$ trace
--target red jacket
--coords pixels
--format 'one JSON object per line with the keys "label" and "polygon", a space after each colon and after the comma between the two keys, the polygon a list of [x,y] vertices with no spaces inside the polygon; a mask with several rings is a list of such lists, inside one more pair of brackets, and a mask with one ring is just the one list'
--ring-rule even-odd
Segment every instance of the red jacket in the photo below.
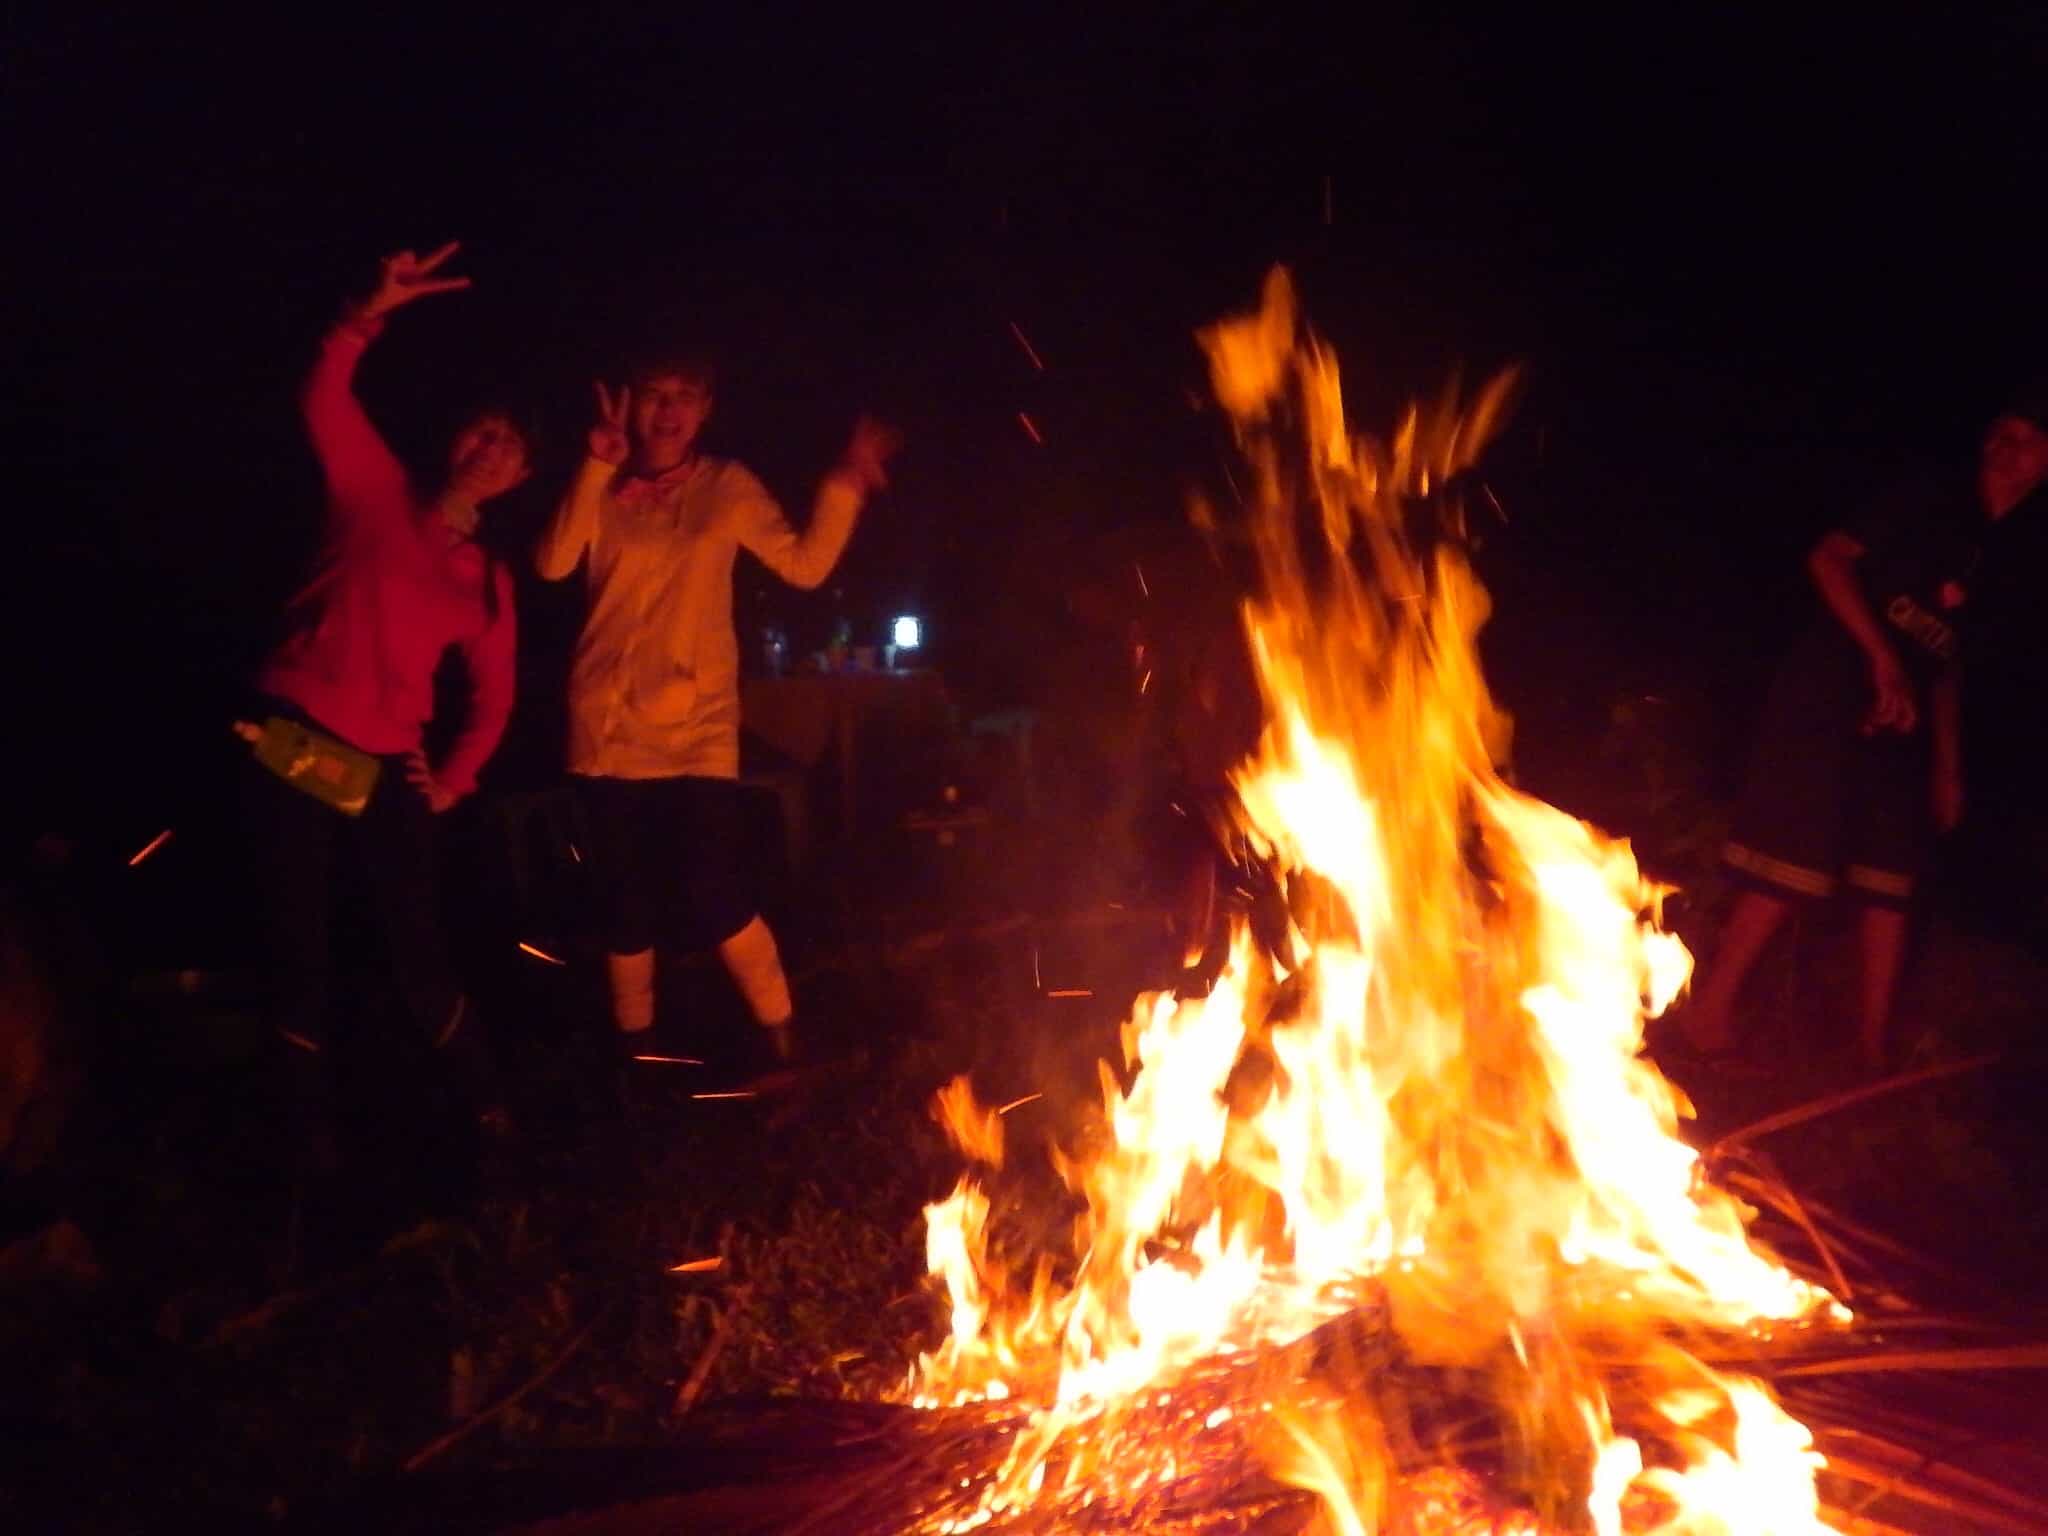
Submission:
{"label": "red jacket", "polygon": [[[344,323],[327,336],[303,390],[303,414],[329,489],[325,537],[316,575],[290,604],[291,633],[259,673],[259,687],[298,706],[317,723],[360,750],[380,755],[416,751],[433,710],[433,677],[443,655],[452,644],[463,651],[473,691],[467,721],[436,773],[449,788],[466,794],[500,740],[513,702],[515,664],[513,589],[509,571],[448,524],[419,496],[351,391],[354,369],[373,333]],[[495,601],[486,601],[486,580],[495,583]]]}

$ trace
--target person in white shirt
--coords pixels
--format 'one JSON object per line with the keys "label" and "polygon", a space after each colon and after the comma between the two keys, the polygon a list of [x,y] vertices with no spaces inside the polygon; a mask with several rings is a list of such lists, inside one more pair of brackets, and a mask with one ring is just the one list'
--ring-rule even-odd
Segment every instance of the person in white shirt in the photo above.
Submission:
{"label": "person in white shirt", "polygon": [[856,425],[841,460],[820,484],[807,528],[797,533],[761,482],[743,465],[697,452],[697,438],[713,407],[713,374],[700,360],[669,357],[641,367],[615,395],[601,382],[588,454],[538,544],[535,564],[543,579],[561,580],[586,563],[590,608],[574,656],[570,681],[567,763],[583,801],[592,841],[615,1024],[629,1049],[654,1023],[656,942],[714,947],[780,1060],[793,1059],[792,1001],[773,935],[757,910],[745,871],[739,796],[739,652],[732,619],[732,570],[742,547],[795,587],[816,588],[835,568],[867,496],[884,485],[894,432],[864,417]]}

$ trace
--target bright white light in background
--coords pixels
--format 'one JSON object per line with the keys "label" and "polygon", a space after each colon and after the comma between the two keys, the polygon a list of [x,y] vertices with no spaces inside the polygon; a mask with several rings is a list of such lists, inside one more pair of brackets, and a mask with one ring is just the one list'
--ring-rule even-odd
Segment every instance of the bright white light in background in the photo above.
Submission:
{"label": "bright white light in background", "polygon": [[922,625],[918,617],[906,615],[895,618],[892,628],[892,642],[898,650],[908,650],[920,648],[922,637]]}

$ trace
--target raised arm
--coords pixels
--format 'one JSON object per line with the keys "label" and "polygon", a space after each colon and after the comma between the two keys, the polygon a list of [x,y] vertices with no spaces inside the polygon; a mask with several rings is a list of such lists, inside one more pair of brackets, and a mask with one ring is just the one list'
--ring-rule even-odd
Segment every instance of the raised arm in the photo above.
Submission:
{"label": "raised arm", "polygon": [[842,461],[821,481],[808,525],[800,535],[791,527],[764,488],[750,478],[750,493],[741,511],[739,535],[740,543],[789,584],[808,589],[821,585],[841,557],[867,495],[886,484],[886,463],[899,443],[894,431],[865,417],[857,424]]}
{"label": "raised arm", "polygon": [[625,462],[629,446],[626,425],[631,389],[622,386],[615,397],[601,381],[595,385],[599,415],[589,435],[589,452],[535,546],[534,561],[537,572],[544,580],[560,580],[572,574],[596,533],[602,498],[619,466]]}
{"label": "raised arm", "polygon": [[383,260],[378,287],[367,298],[351,306],[327,336],[301,391],[301,407],[308,434],[325,476],[333,509],[343,516],[373,516],[406,506],[407,487],[404,470],[362,408],[353,391],[354,373],[364,351],[382,330],[386,314],[419,296],[468,287],[469,279],[431,275],[458,247],[453,241],[423,259],[406,250]]}
{"label": "raised arm", "polygon": [[309,438],[322,467],[331,507],[340,515],[358,515],[403,505],[406,486],[404,471],[357,401],[352,388],[355,369],[366,347],[381,328],[381,323],[361,320],[352,315],[341,320],[328,334],[301,391],[301,410]]}

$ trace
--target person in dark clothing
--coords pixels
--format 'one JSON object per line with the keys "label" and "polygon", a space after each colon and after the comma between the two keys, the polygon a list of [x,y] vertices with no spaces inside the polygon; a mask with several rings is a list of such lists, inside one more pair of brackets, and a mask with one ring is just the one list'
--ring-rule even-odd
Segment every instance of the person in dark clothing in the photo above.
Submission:
{"label": "person in dark clothing", "polygon": [[[2042,792],[2042,766],[2048,759],[2048,592],[2048,484],[2027,496],[1994,525],[1971,584],[1969,654],[1964,685],[1964,756],[1970,767],[1970,807],[1957,862],[1970,878],[1959,893],[1965,919],[2004,938],[2022,941],[2048,957],[2048,799]],[[2040,448],[2039,427],[2048,426],[2048,394],[2014,412],[1989,446],[2019,476]]]}
{"label": "person in dark clothing", "polygon": [[1733,1009],[1749,971],[1796,901],[1844,892],[1858,901],[1862,980],[1858,1004],[1859,1046],[1868,1069],[1884,1067],[1888,1024],[1904,952],[1910,903],[1938,833],[1954,829],[1963,814],[1962,658],[1965,630],[1977,631],[1980,609],[1989,623],[1970,643],[1994,662],[2013,645],[2014,606],[2007,592],[2018,535],[2037,521],[2029,504],[2048,471],[2048,411],[2019,406],[1995,419],[1983,444],[1973,497],[1956,497],[1931,486],[1911,485],[1859,524],[1827,532],[1808,555],[1808,567],[1826,610],[1789,654],[1772,683],[1724,861],[1744,883],[1700,987],[1683,1016],[1687,1042],[1702,1055],[1721,1056],[1736,1048]]}
{"label": "person in dark clothing", "polygon": [[[482,506],[527,478],[530,447],[514,422],[501,412],[484,413],[457,431],[439,488],[419,493],[362,409],[351,386],[357,363],[390,312],[422,296],[467,287],[468,279],[435,275],[455,245],[420,259],[407,251],[386,259],[376,291],[350,308],[325,339],[303,391],[304,419],[329,490],[325,535],[317,573],[287,609],[288,635],[259,673],[256,717],[235,727],[257,749],[244,774],[242,816],[276,990],[275,1019],[293,1085],[302,1156],[315,1171],[331,1172],[336,1158],[328,1107],[328,1030],[337,937],[362,929],[376,942],[407,1013],[447,1062],[488,1127],[502,1124],[483,1041],[455,973],[437,909],[435,818],[472,791],[511,711],[514,670],[513,586],[508,569],[485,554],[473,538]],[[424,755],[424,730],[434,711],[434,672],[449,649],[461,652],[472,689],[464,725],[438,763]],[[362,891],[344,911],[337,890],[352,876]]]}

